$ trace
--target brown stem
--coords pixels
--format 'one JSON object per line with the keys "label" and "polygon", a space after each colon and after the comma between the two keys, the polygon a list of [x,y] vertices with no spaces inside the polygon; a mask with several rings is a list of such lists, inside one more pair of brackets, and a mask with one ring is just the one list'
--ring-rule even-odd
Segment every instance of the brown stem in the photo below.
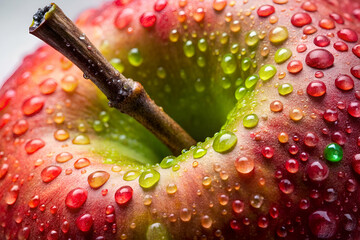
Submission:
{"label": "brown stem", "polygon": [[84,76],[94,82],[101,91],[106,95],[109,100],[109,105],[118,109],[122,112],[131,116],[148,129],[159,139],[176,155],[180,153],[182,149],[188,148],[196,143],[194,139],[171,118],[150,98],[141,84],[125,77],[116,70],[105,58],[88,39],[64,13],[57,5],[53,3],[40,10],[33,17],[33,22],[29,29],[30,33],[36,36],[44,41],[68,58],[84,72]]}

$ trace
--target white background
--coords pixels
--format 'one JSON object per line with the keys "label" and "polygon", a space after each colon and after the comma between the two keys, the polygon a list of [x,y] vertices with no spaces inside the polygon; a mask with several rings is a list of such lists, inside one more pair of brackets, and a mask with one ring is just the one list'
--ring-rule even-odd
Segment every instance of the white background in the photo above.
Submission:
{"label": "white background", "polygon": [[[40,40],[28,33],[28,29],[32,21],[32,16],[38,9],[43,7],[51,2],[51,0],[5,0],[0,0],[0,79],[0,86],[10,76],[21,63],[21,59],[28,53],[33,52],[38,46],[42,44]],[[75,19],[84,9],[101,5],[106,0],[52,0],[54,2],[61,7],[64,12],[72,19]]]}

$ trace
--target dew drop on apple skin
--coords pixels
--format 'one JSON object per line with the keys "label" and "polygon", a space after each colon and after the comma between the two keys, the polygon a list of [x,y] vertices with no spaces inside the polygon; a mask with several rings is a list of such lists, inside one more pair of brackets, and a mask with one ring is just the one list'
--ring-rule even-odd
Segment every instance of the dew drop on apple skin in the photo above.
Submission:
{"label": "dew drop on apple skin", "polygon": [[177,188],[176,184],[170,183],[166,186],[166,190],[167,194],[172,195],[176,193],[177,192]]}
{"label": "dew drop on apple skin", "polygon": [[232,203],[232,211],[233,209],[234,213],[239,214],[243,212],[244,210],[245,205],[243,201],[239,200],[234,200]]}
{"label": "dew drop on apple skin", "polygon": [[211,177],[207,176],[205,176],[202,181],[202,185],[206,188],[209,188],[211,185],[212,181]]}
{"label": "dew drop on apple skin", "polygon": [[161,168],[166,169],[170,168],[176,164],[176,157],[172,156],[168,156],[166,157],[161,161],[160,166]]}
{"label": "dew drop on apple skin", "polygon": [[39,112],[40,112],[44,105],[45,101],[43,97],[35,96],[33,96],[24,101],[22,106],[22,110],[24,114],[24,115],[29,116],[33,115]]}
{"label": "dew drop on apple skin", "polygon": [[266,81],[270,80],[272,78],[276,75],[277,71],[276,67],[270,64],[269,64],[262,66],[259,71],[259,76],[261,80]]}
{"label": "dew drop on apple skin", "polygon": [[251,65],[251,59],[248,57],[244,57],[246,58],[242,58],[241,61],[241,67],[242,71],[246,72],[247,71],[250,69]]}
{"label": "dew drop on apple skin", "polygon": [[292,85],[288,83],[285,83],[278,86],[278,91],[280,95],[284,96],[289,94],[292,93],[293,89],[293,86]]}
{"label": "dew drop on apple skin", "polygon": [[130,170],[126,172],[123,177],[123,180],[128,181],[132,181],[136,179],[140,176],[141,172],[137,170]]}
{"label": "dew drop on apple skin", "polygon": [[74,164],[74,167],[77,169],[81,169],[86,167],[90,165],[91,164],[89,159],[85,158],[80,158],[76,160]]}
{"label": "dew drop on apple skin", "polygon": [[144,196],[143,203],[145,206],[150,206],[152,203],[152,196],[148,194]]}
{"label": "dew drop on apple skin", "polygon": [[205,154],[206,156],[207,150],[201,147],[198,147],[194,149],[193,153],[193,157],[196,159],[202,158]]}
{"label": "dew drop on apple skin", "polygon": [[139,67],[142,63],[143,62],[143,58],[138,48],[132,48],[128,53],[128,60],[131,65],[135,67]]}
{"label": "dew drop on apple skin", "polygon": [[160,223],[154,223],[150,225],[149,225],[146,232],[146,240],[169,240],[170,238],[166,229],[165,226]]}
{"label": "dew drop on apple skin", "polygon": [[87,232],[91,230],[94,220],[91,214],[85,213],[77,218],[75,222],[78,229],[83,232]]}
{"label": "dew drop on apple skin", "polygon": [[176,29],[174,29],[170,31],[169,38],[170,41],[175,43],[176,42],[178,41],[180,35]]}
{"label": "dew drop on apple skin", "polygon": [[229,151],[233,149],[235,146],[237,142],[237,138],[235,134],[229,131],[223,131],[216,135],[216,136],[213,143],[213,148],[216,152],[220,153],[224,153]]}
{"label": "dew drop on apple skin", "polygon": [[80,145],[85,145],[90,144],[90,140],[88,136],[85,134],[80,134],[76,136],[72,141],[73,144]]}
{"label": "dew drop on apple skin", "polygon": [[264,197],[262,195],[258,194],[253,194],[255,195],[251,195],[250,201],[250,205],[255,208],[257,209],[261,207],[262,206],[264,201]]}
{"label": "dew drop on apple skin", "polygon": [[274,58],[275,62],[279,64],[283,63],[289,59],[292,55],[292,53],[290,49],[286,48],[279,48],[275,53]]}
{"label": "dew drop on apple skin", "polygon": [[205,38],[200,38],[198,41],[197,45],[199,50],[202,52],[206,52],[208,46],[207,42]]}
{"label": "dew drop on apple skin", "polygon": [[288,31],[286,27],[282,26],[279,26],[272,29],[269,34],[269,39],[271,43],[276,44],[280,44],[284,42],[288,39]]}
{"label": "dew drop on apple skin", "polygon": [[125,69],[125,67],[121,60],[122,59],[116,58],[114,58],[110,60],[110,64],[118,71],[121,73],[123,73]]}
{"label": "dew drop on apple skin", "polygon": [[76,89],[78,85],[79,81],[78,78],[77,78],[72,75],[65,75],[61,80],[60,85],[63,91],[67,92],[68,93],[73,93]]}
{"label": "dew drop on apple skin", "polygon": [[61,112],[57,112],[59,113],[56,113],[53,119],[55,123],[60,124],[61,124],[65,121],[65,117],[63,113]]}
{"label": "dew drop on apple skin", "polygon": [[335,143],[330,143],[332,144],[327,145],[324,150],[324,158],[329,161],[332,162],[338,162],[342,160],[343,156],[343,150],[341,146]]}
{"label": "dew drop on apple skin", "polygon": [[24,119],[20,119],[22,120],[18,120],[14,125],[12,130],[15,135],[19,135],[18,136],[23,134],[28,130],[29,126],[28,122]]}
{"label": "dew drop on apple skin", "polygon": [[104,128],[104,127],[103,123],[99,120],[94,120],[93,124],[92,125],[93,128],[95,132],[102,132]]}
{"label": "dew drop on apple skin", "polygon": [[153,187],[160,179],[160,173],[153,169],[148,169],[141,173],[139,180],[139,183],[142,188],[147,189]]}
{"label": "dew drop on apple skin", "polygon": [[184,53],[187,58],[190,58],[194,56],[195,54],[195,47],[192,41],[190,40],[189,40],[185,42],[183,48]]}
{"label": "dew drop on apple skin", "polygon": [[86,201],[88,196],[88,192],[86,189],[82,188],[75,188],[68,193],[65,200],[65,204],[68,208],[73,209],[78,209],[83,206]]}
{"label": "dew drop on apple skin", "polygon": [[185,222],[189,222],[190,221],[192,216],[192,212],[187,208],[182,208],[180,211],[180,217],[181,221]]}
{"label": "dew drop on apple skin", "polygon": [[246,34],[245,38],[245,42],[247,46],[251,47],[255,47],[258,43],[259,41],[259,37],[256,31],[250,31],[250,32]]}
{"label": "dew drop on apple skin", "polygon": [[244,87],[240,86],[235,92],[235,97],[237,101],[238,99],[238,101],[244,98],[247,92],[247,89]]}
{"label": "dew drop on apple skin", "polygon": [[11,205],[15,204],[16,201],[18,197],[20,189],[18,185],[13,185],[5,195],[5,197],[4,198],[7,205]]}
{"label": "dew drop on apple skin", "polygon": [[246,128],[250,129],[256,127],[258,125],[259,119],[257,115],[255,114],[250,114],[246,115],[243,119],[243,126]]}
{"label": "dew drop on apple skin", "polygon": [[44,183],[48,183],[52,181],[57,177],[59,176],[62,171],[62,168],[58,166],[52,165],[45,168],[41,171],[41,178]]}
{"label": "dew drop on apple skin", "polygon": [[63,141],[67,140],[70,136],[69,132],[66,130],[60,129],[56,131],[55,130],[54,137],[55,139],[59,141]]}
{"label": "dew drop on apple skin", "polygon": [[207,229],[211,228],[213,222],[211,218],[207,215],[205,215],[201,217],[201,225],[202,227]]}
{"label": "dew drop on apple skin", "polygon": [[72,159],[73,157],[71,153],[65,152],[61,152],[63,153],[59,153],[55,158],[56,162],[61,163],[67,162],[68,161]]}
{"label": "dew drop on apple skin", "polygon": [[91,173],[88,177],[88,184],[89,184],[91,188],[96,189],[102,186],[107,182],[110,177],[110,175],[108,172],[104,171],[98,171]]}
{"label": "dew drop on apple skin", "polygon": [[49,78],[40,83],[39,86],[40,92],[45,95],[48,95],[54,93],[57,87],[57,83],[54,79],[50,78]]}
{"label": "dew drop on apple skin", "polygon": [[229,75],[235,72],[237,68],[237,62],[234,55],[229,53],[227,54],[225,54],[222,59],[221,64],[222,69],[225,74],[229,74]]}
{"label": "dew drop on apple skin", "polygon": [[115,200],[118,205],[124,205],[130,202],[133,196],[133,189],[129,186],[121,186],[115,193]]}
{"label": "dew drop on apple skin", "polygon": [[236,170],[240,173],[243,174],[247,174],[253,171],[255,167],[255,164],[253,159],[252,158],[244,157],[238,157],[234,162]]}

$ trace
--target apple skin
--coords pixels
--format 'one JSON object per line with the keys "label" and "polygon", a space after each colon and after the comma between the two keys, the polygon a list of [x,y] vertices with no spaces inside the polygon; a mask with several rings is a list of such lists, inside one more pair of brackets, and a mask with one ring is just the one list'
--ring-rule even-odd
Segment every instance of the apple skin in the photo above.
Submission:
{"label": "apple skin", "polygon": [[[242,102],[242,111],[237,110],[224,129],[234,132],[237,138],[236,146],[230,151],[221,154],[213,149],[213,139],[208,139],[200,145],[207,149],[207,154],[199,159],[194,159],[192,149],[179,157],[180,170],[165,169],[155,166],[161,177],[158,183],[150,189],[140,187],[138,179],[131,181],[122,180],[124,175],[130,169],[147,169],[135,161],[160,161],[167,153],[157,140],[132,120],[107,107],[107,101],[91,82],[83,79],[81,71],[48,46],[44,46],[25,58],[21,66],[0,90],[1,125],[0,210],[0,239],[156,239],[163,238],[186,239],[358,239],[360,235],[358,224],[359,180],[356,155],[359,151],[360,126],[358,117],[352,117],[348,112],[350,102],[358,102],[356,87],[348,91],[339,90],[334,83],[339,74],[348,74],[358,85],[358,80],[349,70],[359,64],[359,58],[350,50],[358,43],[346,42],[349,48],[348,52],[339,52],[332,47],[339,39],[336,32],[347,27],[359,33],[359,19],[352,15],[360,6],[360,1],[312,1],[317,7],[316,13],[301,9],[303,2],[291,1],[285,4],[276,4],[271,1],[239,2],[232,6],[230,0],[223,11],[213,10],[213,1],[190,1],[183,7],[178,6],[186,1],[167,1],[166,7],[158,12],[154,11],[154,1],[132,1],[126,4],[121,1],[107,3],[99,9],[87,10],[76,22],[108,59],[121,58],[125,68],[124,75],[141,82],[159,105],[182,125],[199,138],[202,133],[196,130],[208,127],[207,122],[225,120],[214,112],[229,108],[234,99],[225,94],[218,83],[206,82],[210,86],[206,93],[196,95],[192,87],[200,71],[202,77],[219,79],[223,74],[215,49],[219,50],[219,56],[229,52],[229,43],[222,45],[218,36],[212,41],[208,39],[211,32],[229,33],[231,43],[240,43],[240,48],[245,47],[245,34],[252,30],[265,31],[266,35],[255,50],[259,67],[252,72],[257,73],[262,64],[274,64],[278,73],[285,72],[285,79],[277,76],[266,82],[258,83],[253,96]],[[326,69],[315,69],[306,64],[306,56],[312,50],[321,48],[313,44],[314,38],[320,35],[328,36],[332,43],[326,48],[335,58],[334,65]],[[197,67],[195,58],[185,58],[181,38],[195,40],[205,34],[209,45],[205,54],[208,65],[205,69]],[[292,25],[290,19],[296,12],[308,12],[317,31],[311,35],[303,34],[303,29]],[[68,193],[77,187],[87,190],[86,202],[75,210],[65,204]],[[343,159],[337,164],[324,160],[324,148],[332,142],[340,143],[344,153]],[[284,43],[276,45],[269,42],[268,31],[277,26],[286,26],[290,36]],[[308,168],[316,160],[328,166],[329,172],[323,181],[312,181]],[[109,173],[110,177],[103,186],[95,190],[89,186],[88,175],[99,170]],[[317,25],[332,12],[344,13],[345,24],[336,23],[334,29],[325,29]],[[326,83],[326,94],[322,97],[312,97],[307,94],[308,83],[316,79]],[[125,8],[134,10],[132,20],[122,30],[114,25],[114,20]],[[265,3],[274,6],[278,22],[271,24],[268,17],[259,17],[256,10]],[[225,15],[232,11],[234,20],[241,9],[242,13],[241,31],[231,34]],[[102,124],[109,129],[98,133],[90,126],[102,110],[110,113],[110,120]],[[117,190],[125,186],[132,187],[133,197],[123,205],[116,202],[114,196]],[[254,169],[249,173],[240,173],[233,164],[242,156],[254,161]],[[290,49],[293,54],[291,59],[282,64],[274,63],[274,54],[279,47]],[[140,67],[131,66],[127,59],[128,51],[137,47],[142,54],[143,62]],[[155,25],[144,29],[139,20],[143,12],[152,11],[157,17]],[[61,174],[45,184],[42,174],[49,165],[61,167]],[[243,128],[243,116],[255,112],[261,119],[255,128]],[[296,74],[288,73],[287,66],[290,60],[300,60],[303,65],[302,71]],[[294,90],[290,95],[280,96],[277,85],[290,82]],[[323,120],[326,109],[335,109],[338,115],[336,123]],[[295,188],[287,195],[278,187],[281,180],[289,180]],[[297,173],[290,173],[285,164],[288,159],[296,159],[299,164]],[[288,112],[299,107],[304,114],[301,120],[293,122]],[[283,111],[276,113],[270,111],[269,104],[275,100],[283,102]],[[206,11],[204,19],[197,23],[191,13],[200,7]],[[89,136],[90,144],[74,144],[74,140],[80,133]],[[73,158],[63,163],[56,162],[56,156],[64,152],[70,152]],[[32,153],[29,142],[39,138],[45,145]],[[169,32],[178,28],[180,38],[176,43],[169,41]],[[163,79],[154,80],[159,66],[167,70],[168,75]],[[187,31],[179,21],[178,14],[182,9],[187,16]],[[263,147],[272,147],[274,154],[269,160],[262,155]],[[76,159],[89,159],[91,165],[77,169]],[[315,147],[309,147],[308,133],[314,133],[318,139]],[[180,69],[185,69],[188,74],[188,83],[179,81]],[[254,197],[257,193],[265,199],[259,208],[255,208]],[[191,220],[184,221],[180,214],[186,207],[191,213]],[[27,100],[35,96],[40,97],[37,105],[26,107]],[[159,222],[167,235],[148,227]],[[290,138],[284,143],[280,143],[277,136],[282,131]],[[28,123],[27,131],[23,132],[24,127],[13,127],[22,119]],[[89,221],[81,222],[90,226],[89,230],[79,223],[78,217],[85,215]],[[49,78],[58,84],[48,87],[41,84]],[[271,50],[266,58],[260,55],[265,45]],[[300,53],[296,48],[302,43],[307,45],[307,51]],[[177,192],[169,194],[168,184],[176,184]],[[241,213],[234,212],[240,201],[245,205]],[[171,86],[170,95],[164,94],[164,84]],[[196,108],[189,108],[190,103],[203,99]],[[54,137],[56,130],[66,130],[69,134],[64,133]],[[320,215],[326,213],[332,223],[323,220]],[[324,78],[314,77],[317,71],[323,72]],[[197,115],[198,109],[204,109],[207,114]],[[186,35],[196,32],[197,38]],[[116,140],[111,137],[111,133],[117,133]],[[73,78],[77,79],[77,84],[73,85]],[[146,199],[152,198],[151,205]]]}

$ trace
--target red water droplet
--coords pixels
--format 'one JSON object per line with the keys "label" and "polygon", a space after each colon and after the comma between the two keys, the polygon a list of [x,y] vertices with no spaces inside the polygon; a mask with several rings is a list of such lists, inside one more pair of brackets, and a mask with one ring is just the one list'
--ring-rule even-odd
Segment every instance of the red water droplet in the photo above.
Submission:
{"label": "red water droplet", "polygon": [[295,159],[290,159],[286,161],[285,166],[286,170],[290,173],[294,173],[298,172],[299,166],[299,164],[297,160]]}
{"label": "red water droplet", "polygon": [[54,79],[50,78],[45,80],[39,85],[40,91],[41,93],[46,95],[54,93],[57,87],[57,83]]}
{"label": "red water droplet", "polygon": [[310,204],[310,202],[306,199],[301,199],[299,203],[299,205],[300,209],[305,210],[309,208]]}
{"label": "red water droplet", "polygon": [[263,5],[259,7],[257,11],[258,16],[263,17],[267,17],[274,13],[275,12],[275,8],[271,5]]}
{"label": "red water droplet", "polygon": [[307,174],[310,180],[317,182],[323,181],[327,178],[329,174],[329,170],[327,165],[325,163],[318,161],[314,161],[308,165],[307,168]]}
{"label": "red water droplet", "polygon": [[317,238],[326,239],[332,238],[335,234],[337,230],[337,221],[335,217],[330,212],[326,211],[320,211],[320,210],[312,213],[309,217],[309,226],[311,231]]}
{"label": "red water droplet", "polygon": [[41,173],[41,177],[43,182],[47,183],[52,181],[53,180],[57,177],[58,177],[61,172],[62,172],[62,168],[58,166],[52,165],[54,166],[49,166],[43,169]]}
{"label": "red water droplet", "polygon": [[213,2],[213,6],[214,10],[218,11],[222,11],[226,6],[227,4],[227,0],[214,0]]}
{"label": "red water droplet", "polygon": [[274,204],[270,207],[269,212],[270,216],[274,219],[278,218],[279,216],[279,212],[278,207]]}
{"label": "red water droplet", "polygon": [[305,134],[304,140],[304,144],[309,147],[315,147],[319,141],[319,140],[318,136],[315,133],[309,132]]}
{"label": "red water droplet", "polygon": [[258,227],[262,228],[263,229],[267,228],[269,224],[269,221],[267,217],[265,216],[260,216],[258,219]]}
{"label": "red water droplet", "polygon": [[76,219],[76,225],[79,230],[83,232],[89,232],[92,227],[94,221],[92,215],[86,213],[80,216]]}
{"label": "red water droplet", "polygon": [[340,24],[344,24],[344,20],[343,17],[336,13],[332,13],[329,15],[331,19],[333,19],[336,23]]}
{"label": "red water droplet", "polygon": [[352,51],[354,54],[355,55],[360,58],[360,44],[355,45],[352,49]]}
{"label": "red water droplet", "polygon": [[299,73],[303,68],[303,65],[301,61],[297,60],[293,60],[289,62],[287,66],[287,69],[290,73],[295,74]]}
{"label": "red water droplet", "polygon": [[236,230],[234,231],[239,231],[241,228],[241,223],[238,221],[234,219],[233,218],[230,222],[230,225],[231,229]]}
{"label": "red water droplet", "polygon": [[317,28],[311,25],[307,26],[303,28],[303,32],[305,35],[309,35],[313,34],[317,32]]}
{"label": "red water droplet", "polygon": [[324,77],[324,73],[321,71],[316,71],[315,74],[316,79],[317,78],[321,78]]}
{"label": "red water droplet", "polygon": [[81,158],[75,161],[77,162],[74,163],[74,167],[77,169],[80,169],[86,167],[90,165],[90,163],[89,159],[85,158]]}
{"label": "red water droplet", "polygon": [[279,184],[279,188],[283,193],[287,194],[291,194],[294,190],[294,186],[291,182],[290,180],[286,179],[282,179]]}
{"label": "red water droplet", "polygon": [[110,176],[110,174],[108,172],[104,171],[98,171],[91,173],[88,177],[88,182],[90,186],[91,187],[95,189],[99,188],[100,187],[105,184],[108,180]]}
{"label": "red water droplet", "polygon": [[146,12],[142,14],[140,18],[140,23],[143,27],[147,28],[152,27],[155,25],[157,19],[155,14],[152,12]]}
{"label": "red water droplet", "polygon": [[36,196],[33,196],[30,200],[28,204],[30,208],[35,208],[39,205],[40,201],[40,197],[38,195],[34,195]]}
{"label": "red water droplet", "polygon": [[51,208],[50,206],[50,213],[53,215],[57,214],[58,208],[56,206],[52,206]]}
{"label": "red water droplet", "polygon": [[243,212],[244,210],[245,205],[243,201],[239,200],[234,200],[232,203],[232,208],[234,212],[235,213],[239,214]]}
{"label": "red water droplet", "polygon": [[325,47],[329,45],[330,43],[330,39],[327,37],[323,35],[320,35],[314,38],[314,44],[319,47]]}
{"label": "red water droplet", "polygon": [[123,186],[116,191],[115,196],[115,202],[116,200],[117,204],[122,205],[126,204],[132,199],[133,193],[133,189],[129,186]]}
{"label": "red water droplet", "polygon": [[72,159],[73,157],[71,153],[65,152],[61,152],[63,153],[59,153],[56,157],[57,158],[55,158],[57,162],[62,163],[66,162]]}
{"label": "red water droplet", "polygon": [[360,174],[360,154],[355,154],[353,158],[352,159],[352,167],[354,171],[358,174]]}
{"label": "red water droplet", "polygon": [[314,12],[317,11],[317,7],[316,4],[310,1],[308,1],[304,2],[301,6],[301,8],[305,10],[306,11],[310,12]]}
{"label": "red water droplet", "polygon": [[87,200],[88,192],[86,189],[82,188],[76,188],[72,190],[67,194],[65,201],[66,206],[71,209],[77,209],[81,207],[85,202]]}
{"label": "red water droplet", "polygon": [[271,147],[268,146],[264,147],[261,151],[261,152],[264,157],[269,159],[273,157],[274,153],[274,149]]}
{"label": "red water droplet", "polygon": [[40,149],[45,146],[45,142],[43,140],[39,139],[33,139],[29,141],[25,144],[25,150],[28,154],[32,154],[39,150]]}
{"label": "red water droplet", "polygon": [[197,8],[193,16],[193,17],[196,22],[200,22],[203,21],[203,20],[205,16],[205,12],[203,8]]}
{"label": "red water droplet", "polygon": [[23,134],[28,130],[29,126],[27,121],[23,119],[19,120],[14,124],[14,125],[12,130],[15,135],[21,135]]}
{"label": "red water droplet", "polygon": [[334,43],[334,47],[336,50],[340,52],[344,52],[348,51],[348,45],[344,42],[342,41],[338,41]]}
{"label": "red water droplet", "polygon": [[295,155],[298,153],[299,148],[295,145],[290,145],[288,150],[290,154]]}
{"label": "red water droplet", "polygon": [[43,98],[38,96],[35,96],[30,98],[26,100],[25,100],[22,106],[22,110],[25,115],[28,116],[38,113],[43,108],[44,104],[44,100]]}
{"label": "red water droplet", "polygon": [[360,102],[350,102],[348,106],[348,109],[347,110],[350,115],[354,117],[359,118],[360,116]]}
{"label": "red water droplet", "polygon": [[167,0],[157,0],[155,4],[154,5],[154,10],[158,12],[162,11],[167,5],[168,4]]}
{"label": "red water droplet", "polygon": [[8,90],[0,96],[0,110],[4,109],[9,103],[11,99],[15,96],[15,91],[11,89]]}
{"label": "red water droplet", "polygon": [[47,240],[57,240],[59,239],[59,235],[57,231],[56,230],[52,230],[48,232],[47,236]]}
{"label": "red water droplet", "polygon": [[350,69],[352,75],[357,78],[360,79],[360,65],[359,65],[352,67],[351,70]]}
{"label": "red water droplet", "polygon": [[9,122],[11,118],[10,114],[6,113],[0,118],[0,129],[2,128]]}
{"label": "red water droplet", "polygon": [[335,80],[335,86],[341,90],[348,91],[348,90],[352,90],[354,86],[354,82],[352,78],[350,76],[346,75],[339,75]]}
{"label": "red water droplet", "polygon": [[331,139],[332,141],[340,145],[344,145],[346,142],[346,138],[341,132],[337,131],[333,133],[332,132]]}
{"label": "red water droplet", "polygon": [[291,23],[296,27],[302,27],[311,23],[312,21],[312,20],[311,16],[307,13],[299,12],[294,14],[291,19]]}
{"label": "red water droplet", "polygon": [[322,18],[319,22],[319,26],[324,29],[331,30],[329,29],[333,29],[335,28],[335,24],[333,20],[325,18],[323,20]]}
{"label": "red water droplet", "polygon": [[339,30],[337,34],[339,38],[345,41],[350,42],[356,42],[358,41],[358,37],[357,33],[353,30],[348,28],[344,28],[344,29]]}
{"label": "red water droplet", "polygon": [[29,238],[30,234],[30,229],[29,227],[25,227],[21,229],[20,229],[18,233],[17,239],[20,240],[25,240]]}
{"label": "red water droplet", "polygon": [[115,213],[115,209],[113,205],[109,205],[107,206],[106,207],[105,212],[108,216],[108,214],[112,214]]}
{"label": "red water droplet", "polygon": [[131,8],[125,8],[121,10],[120,10],[116,16],[114,22],[115,27],[119,29],[123,29],[128,26],[131,22],[133,18],[134,14],[134,10]]}
{"label": "red water droplet", "polygon": [[1,166],[0,171],[0,179],[3,179],[6,175],[8,173],[9,165],[5,163],[4,162]]}
{"label": "red water droplet", "polygon": [[307,50],[307,46],[304,44],[299,44],[297,47],[297,52],[302,53],[306,51]]}
{"label": "red water droplet", "polygon": [[7,205],[13,205],[16,201],[18,197],[20,189],[18,185],[15,185],[11,187],[10,190],[6,193],[5,197],[5,201]]}
{"label": "red water droplet", "polygon": [[334,56],[328,50],[322,49],[316,49],[309,52],[306,57],[306,64],[311,67],[313,68],[320,69],[324,69],[328,68],[332,66],[334,62]]}
{"label": "red water droplet", "polygon": [[315,97],[319,97],[323,96],[326,92],[326,86],[323,81],[317,80],[313,80],[315,81],[310,82],[307,87],[307,92],[310,96]]}
{"label": "red water droplet", "polygon": [[70,227],[70,223],[69,222],[65,220],[61,225],[61,229],[63,233],[67,233],[69,231]]}
{"label": "red water droplet", "polygon": [[109,223],[114,223],[116,218],[115,219],[115,214],[107,214],[105,217],[105,221]]}

